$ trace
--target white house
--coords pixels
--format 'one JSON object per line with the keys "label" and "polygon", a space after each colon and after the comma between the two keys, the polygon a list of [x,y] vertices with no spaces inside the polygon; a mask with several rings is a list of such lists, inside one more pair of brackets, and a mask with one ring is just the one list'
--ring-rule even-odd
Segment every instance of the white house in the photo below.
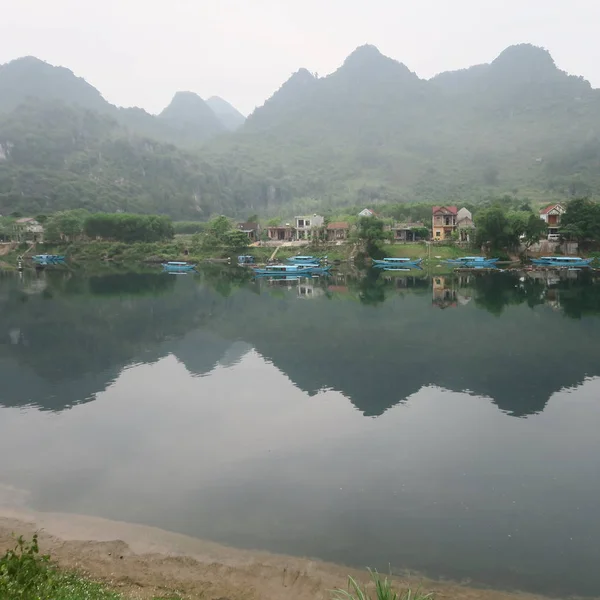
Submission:
{"label": "white house", "polygon": [[564,214],[566,210],[559,202],[548,206],[540,210],[540,217],[548,226],[548,235],[547,239],[550,241],[556,241],[560,239],[559,229],[562,215]]}
{"label": "white house", "polygon": [[376,216],[376,213],[372,209],[366,208],[359,212],[358,215],[360,217],[371,217]]}
{"label": "white house", "polygon": [[295,226],[297,239],[308,239],[311,237],[313,230],[323,227],[325,221],[324,217],[316,214],[309,216],[295,216]]}

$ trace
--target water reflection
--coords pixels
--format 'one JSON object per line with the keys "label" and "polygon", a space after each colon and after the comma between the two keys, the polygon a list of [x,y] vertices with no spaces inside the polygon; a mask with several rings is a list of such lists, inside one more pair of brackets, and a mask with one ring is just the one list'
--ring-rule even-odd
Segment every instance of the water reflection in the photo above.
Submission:
{"label": "water reflection", "polygon": [[217,266],[194,275],[174,277],[159,273],[112,273],[90,276],[45,272],[22,278],[6,274],[0,277],[0,376],[3,382],[0,401],[5,406],[32,405],[57,411],[94,398],[129,364],[152,363],[172,353],[195,375],[210,373],[236,344],[255,349],[310,395],[325,389],[340,390],[364,415],[376,417],[429,384],[488,397],[511,416],[524,416],[542,411],[552,393],[600,374],[600,351],[596,340],[600,329],[600,282],[593,274],[566,272],[483,273],[429,276],[425,273],[337,271],[327,278],[307,279],[252,280],[249,270]]}
{"label": "water reflection", "polygon": [[0,453],[12,457],[0,465],[0,505],[3,485],[36,509],[94,514],[145,523],[241,546],[256,547],[387,569],[408,567],[428,573],[554,593],[593,594],[599,588],[596,501],[600,488],[596,457],[600,449],[600,345],[600,284],[594,274],[501,273],[468,275],[339,271],[324,279],[252,280],[248,271],[217,266],[199,273],[178,277],[153,272],[82,275],[47,272],[31,276],[0,275],[0,405]]}

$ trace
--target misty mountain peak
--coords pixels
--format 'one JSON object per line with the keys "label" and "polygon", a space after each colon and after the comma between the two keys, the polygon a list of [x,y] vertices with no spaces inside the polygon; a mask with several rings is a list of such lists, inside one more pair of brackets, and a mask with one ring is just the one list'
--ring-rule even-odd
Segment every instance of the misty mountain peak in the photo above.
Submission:
{"label": "misty mountain peak", "polygon": [[0,66],[0,106],[9,110],[14,108],[30,97],[45,100],[56,100],[71,104],[78,104],[86,108],[104,111],[109,110],[110,106],[104,99],[98,90],[66,68],[52,65],[33,56],[25,56]]}
{"label": "misty mountain peak", "polygon": [[525,76],[529,78],[538,79],[542,78],[548,74],[556,74],[558,70],[552,57],[549,51],[543,48],[535,46],[531,44],[518,44],[507,48],[490,64],[495,71],[503,71],[507,73],[512,73],[515,79]]}
{"label": "misty mountain peak", "polygon": [[224,126],[213,111],[208,105],[200,96],[193,92],[187,91],[177,91],[169,105],[160,113],[159,118],[167,120],[177,127],[184,128],[192,127],[197,130],[198,139],[209,136],[224,130]]}
{"label": "misty mountain peak", "polygon": [[211,96],[206,102],[227,130],[234,131],[241,126],[245,121],[245,117],[237,109],[224,99],[218,96]]}
{"label": "misty mountain peak", "polygon": [[334,75],[346,75],[353,79],[364,80],[374,83],[393,82],[397,83],[412,80],[417,81],[418,77],[406,65],[384,55],[373,45],[367,44],[357,48],[347,57],[342,66],[338,69]]}

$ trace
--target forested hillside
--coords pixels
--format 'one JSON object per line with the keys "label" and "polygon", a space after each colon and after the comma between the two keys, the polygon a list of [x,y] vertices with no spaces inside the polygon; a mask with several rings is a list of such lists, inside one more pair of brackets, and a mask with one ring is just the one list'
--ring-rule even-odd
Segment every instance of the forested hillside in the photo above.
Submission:
{"label": "forested hillside", "polygon": [[214,213],[280,215],[360,204],[418,202],[474,202],[482,198],[509,195],[545,201],[600,193],[600,92],[583,79],[559,71],[548,51],[528,45],[510,47],[491,63],[422,80],[406,66],[381,54],[373,45],[360,47],[331,75],[320,78],[301,68],[241,125],[239,112],[217,97],[206,102],[194,93],[176,93],[171,104],[157,117],[135,108],[117,108],[105,101],[99,91],[64,68],[53,67],[33,58],[24,58],[0,67],[0,214],[17,210],[28,213],[83,207],[91,210],[161,212],[180,218],[204,218]]}

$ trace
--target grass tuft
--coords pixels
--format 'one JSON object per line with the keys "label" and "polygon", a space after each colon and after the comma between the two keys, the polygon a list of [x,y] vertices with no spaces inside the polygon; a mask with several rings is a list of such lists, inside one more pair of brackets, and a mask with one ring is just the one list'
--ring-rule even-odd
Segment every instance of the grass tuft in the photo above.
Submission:
{"label": "grass tuft", "polygon": [[430,593],[425,594],[419,588],[415,591],[410,589],[402,590],[398,592],[393,589],[391,580],[386,577],[382,578],[380,574],[376,571],[369,570],[374,588],[375,595],[372,597],[366,585],[362,589],[353,577],[348,577],[348,590],[339,589],[333,590],[332,594],[333,600],[432,600],[434,596]]}

